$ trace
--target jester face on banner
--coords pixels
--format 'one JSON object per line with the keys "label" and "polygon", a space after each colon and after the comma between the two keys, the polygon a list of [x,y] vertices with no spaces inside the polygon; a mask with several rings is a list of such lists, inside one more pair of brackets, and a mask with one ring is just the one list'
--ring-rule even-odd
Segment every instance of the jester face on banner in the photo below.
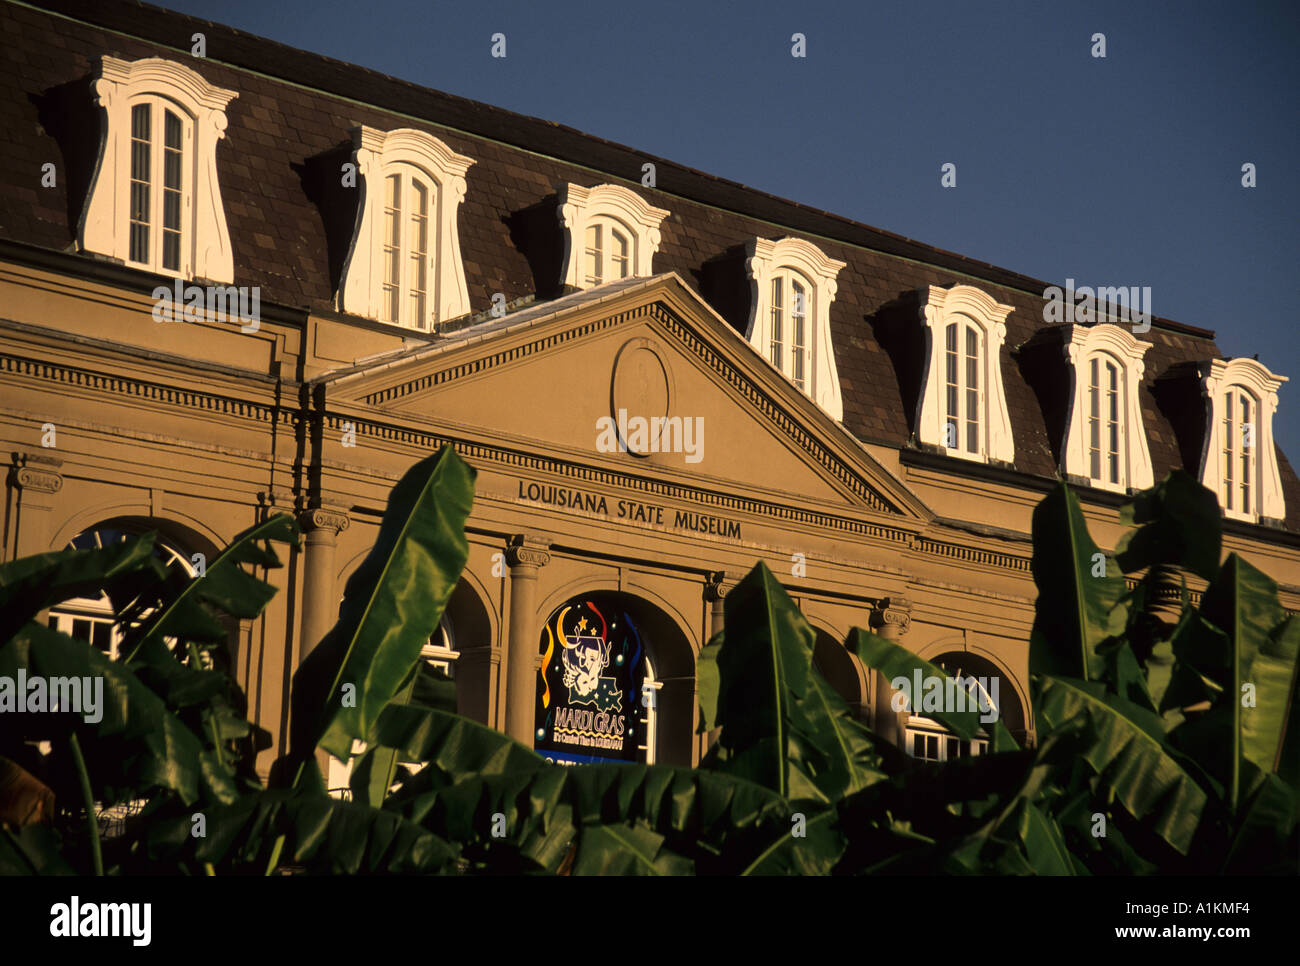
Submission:
{"label": "jester face on banner", "polygon": [[645,655],[639,632],[632,618],[622,609],[603,601],[601,607],[590,599],[577,598],[560,607],[548,621],[542,637],[543,661],[539,673],[536,718],[535,748],[547,758],[563,764],[615,760],[636,760],[641,739],[638,697]]}

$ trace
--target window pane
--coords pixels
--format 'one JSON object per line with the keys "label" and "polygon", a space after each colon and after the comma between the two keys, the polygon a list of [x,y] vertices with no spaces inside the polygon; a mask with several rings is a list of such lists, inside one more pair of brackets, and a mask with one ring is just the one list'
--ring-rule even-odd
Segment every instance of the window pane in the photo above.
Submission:
{"label": "window pane", "polygon": [[611,266],[613,278],[626,278],[630,276],[630,246],[628,238],[616,229],[611,229]]}
{"label": "window pane", "polygon": [[401,191],[401,175],[391,175],[386,178],[386,193],[384,234],[383,321],[400,322]]}
{"label": "window pane", "polygon": [[945,338],[946,351],[945,355],[947,420],[944,446],[959,447],[959,400],[957,338],[957,323],[951,323],[946,327]]}
{"label": "window pane", "polygon": [[784,289],[782,277],[777,276],[772,279],[771,294],[771,321],[770,354],[771,360],[776,367],[783,371],[783,334],[782,329],[784,301]]}
{"label": "window pane", "polygon": [[1241,473],[1240,477],[1241,493],[1241,509],[1243,513],[1251,513],[1251,488],[1253,480],[1254,439],[1247,440],[1247,433],[1253,434],[1253,429],[1249,429],[1251,417],[1251,405],[1249,397],[1243,394],[1240,401],[1241,421],[1240,431],[1241,435],[1241,455],[1240,459]]}
{"label": "window pane", "polygon": [[807,297],[804,287],[792,279],[792,321],[793,325],[792,342],[793,381],[802,389],[805,382],[805,352]]}
{"label": "window pane", "polygon": [[1225,413],[1222,432],[1223,438],[1225,505],[1227,509],[1234,509],[1234,473],[1235,469],[1234,448],[1234,441],[1237,430],[1234,418],[1234,400],[1233,395],[1230,391],[1225,398]]}
{"label": "window pane", "polygon": [[147,263],[149,256],[151,113],[151,104],[138,104],[132,110],[131,174],[130,183],[129,260]]}
{"label": "window pane", "polygon": [[979,336],[973,325],[966,328],[966,374],[967,408],[966,416],[967,436],[966,450],[971,453],[979,453],[979,425],[980,407],[978,367],[979,361]]}
{"label": "window pane", "polygon": [[602,281],[602,230],[600,224],[588,226],[586,233],[586,255],[587,265],[586,284],[591,285],[599,285]]}
{"label": "window pane", "polygon": [[408,239],[410,247],[410,271],[409,277],[411,305],[410,323],[423,330],[426,326],[427,249],[429,190],[421,181],[412,179],[411,221]]}

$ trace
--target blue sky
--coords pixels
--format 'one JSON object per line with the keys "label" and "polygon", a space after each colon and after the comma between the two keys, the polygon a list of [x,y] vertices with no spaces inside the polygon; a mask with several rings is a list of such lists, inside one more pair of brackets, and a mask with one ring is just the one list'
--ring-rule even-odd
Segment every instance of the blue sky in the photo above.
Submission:
{"label": "blue sky", "polygon": [[[1236,2],[856,2],[585,2],[385,0],[161,0],[162,5],[445,91],[554,121],[760,189],[1056,284],[1151,286],[1154,314],[1215,330],[1225,355],[1257,355],[1271,370],[1299,381],[1295,297],[1300,251],[1300,188],[1294,168],[1300,153],[1300,4]],[[1300,386],[1284,385],[1274,426],[1279,446],[1300,464]],[[957,165],[957,188],[940,187],[940,166]],[[507,58],[490,57],[491,35],[506,34]],[[807,58],[789,54],[795,31],[807,37]],[[1106,59],[1091,57],[1091,36],[1106,34]],[[1256,164],[1257,187],[1242,188],[1241,166]]]}

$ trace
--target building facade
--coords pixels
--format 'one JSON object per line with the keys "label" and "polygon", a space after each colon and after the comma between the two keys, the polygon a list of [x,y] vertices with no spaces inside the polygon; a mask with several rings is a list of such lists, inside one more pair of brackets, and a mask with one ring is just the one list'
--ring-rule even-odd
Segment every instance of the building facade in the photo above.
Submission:
{"label": "building facade", "polygon": [[[943,759],[982,750],[891,708],[889,689],[843,648],[851,627],[871,627],[935,663],[998,683],[997,711],[1014,735],[1033,740],[1026,657],[1035,598],[1029,537],[1032,508],[1059,478],[1073,482],[1097,543],[1114,548],[1123,498],[1182,466],[1221,495],[1226,545],[1278,580],[1285,607],[1300,609],[1300,481],[1271,438],[1280,377],[1255,359],[1222,359],[1210,331],[1093,304],[1091,317],[1054,324],[1048,284],[747,189],[585,134],[429,90],[153,7],[111,0],[0,2],[0,103],[8,136],[0,142],[0,432],[12,457],[5,490],[2,559],[157,530],[168,563],[193,570],[266,514],[293,513],[305,529],[303,546],[263,576],[280,589],[262,617],[231,628],[230,656],[255,721],[274,735],[260,771],[286,750],[290,677],[333,622],[344,584],[372,546],[390,487],[413,463],[450,443],[478,472],[467,567],[425,658],[455,676],[461,711],[566,762],[605,758],[692,764],[708,746],[698,729],[696,657],[721,624],[723,596],[758,561],[767,562],[817,630],[816,664],[862,718],[918,756]],[[51,612],[50,622],[113,653],[115,632],[105,601],[79,600]]]}

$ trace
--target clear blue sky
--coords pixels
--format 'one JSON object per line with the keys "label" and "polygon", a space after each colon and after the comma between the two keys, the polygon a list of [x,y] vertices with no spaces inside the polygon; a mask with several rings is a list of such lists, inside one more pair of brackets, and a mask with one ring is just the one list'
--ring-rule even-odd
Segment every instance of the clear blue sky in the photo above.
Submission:
{"label": "clear blue sky", "polygon": [[[503,0],[159,0],[165,6],[448,92],[554,121],[766,191],[1057,284],[1151,286],[1154,314],[1215,330],[1224,354],[1251,356],[1294,381],[1282,388],[1274,433],[1283,450],[1300,465],[1300,385],[1296,300],[1300,227],[1300,3],[1224,2],[878,2],[650,0],[634,3]],[[940,187],[940,165],[957,164],[957,188]],[[790,56],[792,33],[807,35],[807,58]],[[507,58],[490,57],[491,34],[507,37]],[[1256,164],[1258,187],[1242,188],[1241,166]],[[1107,58],[1092,58],[1090,37],[1105,33]]]}

